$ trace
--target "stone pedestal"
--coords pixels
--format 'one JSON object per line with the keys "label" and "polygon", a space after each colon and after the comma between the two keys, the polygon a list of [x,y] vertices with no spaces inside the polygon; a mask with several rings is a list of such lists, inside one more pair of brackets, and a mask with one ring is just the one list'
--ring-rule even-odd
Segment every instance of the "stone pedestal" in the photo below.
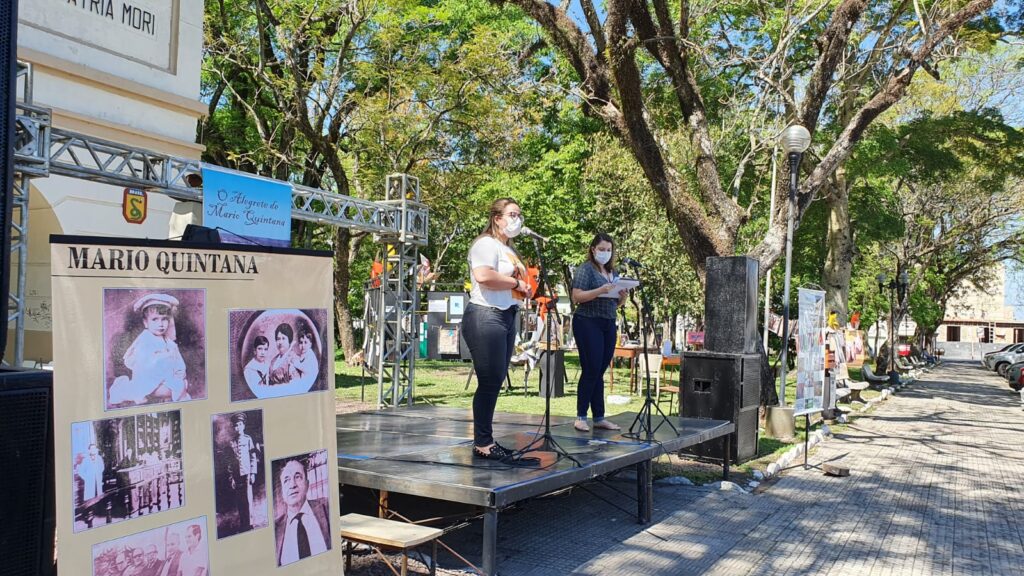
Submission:
{"label": "stone pedestal", "polygon": [[795,437],[795,430],[794,409],[791,407],[775,406],[769,406],[767,410],[765,429],[765,436],[778,439],[790,439]]}

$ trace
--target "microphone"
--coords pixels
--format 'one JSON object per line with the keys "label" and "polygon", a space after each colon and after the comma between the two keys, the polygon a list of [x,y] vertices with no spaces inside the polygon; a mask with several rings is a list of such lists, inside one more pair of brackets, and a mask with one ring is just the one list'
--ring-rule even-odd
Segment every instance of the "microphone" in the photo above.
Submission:
{"label": "microphone", "polygon": [[637,268],[642,268],[644,267],[641,263],[636,260],[626,257],[620,258],[620,261],[627,265]]}
{"label": "microphone", "polygon": [[548,239],[524,225],[521,229],[520,234],[528,237],[533,238],[546,243]]}

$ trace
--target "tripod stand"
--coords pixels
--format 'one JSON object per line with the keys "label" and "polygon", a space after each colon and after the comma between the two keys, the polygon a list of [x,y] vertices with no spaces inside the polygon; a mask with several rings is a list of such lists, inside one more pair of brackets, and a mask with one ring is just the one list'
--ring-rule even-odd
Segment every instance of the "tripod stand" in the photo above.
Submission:
{"label": "tripod stand", "polygon": [[557,312],[555,305],[558,295],[551,289],[547,279],[547,271],[541,245],[538,238],[532,238],[539,262],[539,278],[538,293],[548,294],[548,301],[545,305],[547,309],[545,316],[545,340],[546,344],[544,373],[545,389],[544,433],[533,440],[521,449],[516,451],[515,457],[520,457],[531,452],[553,452],[573,462],[578,467],[582,466],[580,462],[556,441],[551,433],[550,419],[551,415],[551,398],[553,387],[551,378],[553,373],[552,364],[553,357],[551,344],[552,338],[552,315]]}
{"label": "tripod stand", "polygon": [[[652,397],[651,392],[651,380],[648,347],[649,336],[654,332],[652,326],[653,322],[652,311],[646,296],[645,282],[641,282],[639,289],[641,302],[640,313],[642,341],[642,353],[644,358],[645,372],[645,397],[644,404],[638,412],[627,432],[622,434],[625,437],[644,440],[646,442],[651,442],[656,432],[662,425],[667,424],[678,436],[678,430]],[[630,264],[637,279],[641,281],[640,264],[632,260]],[[652,428],[652,411],[656,411],[662,418],[660,423]]]}

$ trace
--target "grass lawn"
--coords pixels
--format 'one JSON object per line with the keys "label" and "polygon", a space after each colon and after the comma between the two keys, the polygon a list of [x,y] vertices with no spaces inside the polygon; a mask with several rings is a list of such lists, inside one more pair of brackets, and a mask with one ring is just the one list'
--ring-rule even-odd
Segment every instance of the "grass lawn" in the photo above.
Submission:
{"label": "grass lawn", "polygon": [[[470,408],[476,386],[475,376],[467,391],[466,382],[472,367],[469,362],[417,360],[416,365],[414,398],[416,402],[439,406]],[[545,399],[539,395],[538,381],[540,370],[535,370],[530,376],[528,396],[523,394],[524,367],[513,367],[510,375],[515,391],[511,393],[501,393],[496,410],[505,412],[539,414],[544,413]],[[579,369],[579,355],[567,353],[565,361],[568,380],[563,397],[551,399],[551,411],[553,415],[576,416],[576,394]],[[627,404],[617,405],[606,402],[606,415],[611,416],[619,413],[639,410],[643,401],[642,395],[628,393],[628,370],[624,365],[615,369],[615,388],[609,392],[606,377],[606,395],[629,396],[630,400]],[[360,368],[336,362],[336,394],[338,399],[344,401],[358,401],[361,397],[361,387]],[[365,399],[372,403],[376,401],[377,389],[375,379],[366,376]],[[662,408],[667,411],[669,403],[663,398]]]}
{"label": "grass lawn", "polygon": [[[467,408],[471,407],[476,380],[466,390],[466,381],[472,367],[468,362],[416,360],[414,402],[440,406]],[[336,398],[340,403],[359,406],[365,401],[365,408],[374,408],[377,396],[376,380],[369,375],[362,377],[360,367],[352,367],[339,360],[336,364]],[[515,391],[511,393],[503,392],[498,401],[497,410],[505,412],[543,414],[545,401],[538,393],[538,369],[531,373],[527,395],[523,394],[523,367],[512,367],[511,378]],[[720,465],[698,462],[673,456],[660,458],[655,464],[654,471],[655,478],[682,475],[699,484],[720,479]],[[609,391],[609,380],[606,374],[606,415],[610,416],[625,412],[636,412],[642,407],[643,395],[628,392],[629,371],[624,362],[614,370],[615,385]],[[797,437],[786,441],[759,436],[757,458],[736,466],[732,469],[742,478],[749,477],[754,469],[762,470],[782,452],[803,439],[805,418],[796,418]],[[565,360],[568,379],[563,397],[550,399],[552,415],[576,416],[576,386],[579,374],[579,359],[577,353],[567,353]],[[795,372],[790,372],[787,379],[787,402],[790,406],[795,400]],[[629,396],[628,404],[615,404],[607,401],[608,396]],[[878,392],[866,389],[862,394],[866,400],[878,396]],[[851,377],[856,380],[861,378],[860,369],[850,369]],[[678,384],[678,373],[674,366],[669,379]],[[668,411],[668,402],[663,398],[662,409]],[[842,425],[832,427],[834,431],[841,431]],[[820,425],[812,423],[812,431]]]}

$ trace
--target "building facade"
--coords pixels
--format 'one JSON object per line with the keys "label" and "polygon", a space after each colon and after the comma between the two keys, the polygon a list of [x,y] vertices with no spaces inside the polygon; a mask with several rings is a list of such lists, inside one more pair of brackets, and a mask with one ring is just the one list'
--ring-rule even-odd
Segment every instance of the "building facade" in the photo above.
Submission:
{"label": "building facade", "polygon": [[[19,4],[18,59],[31,64],[32,104],[52,109],[52,125],[96,138],[183,158],[198,159],[204,148],[196,143],[197,123],[207,112],[207,105],[199,100],[203,37],[203,2],[199,0],[35,0]],[[52,358],[49,241],[50,234],[89,235],[165,239],[180,236],[186,224],[199,219],[197,204],[177,201],[157,193],[149,193],[145,218],[139,223],[129,222],[123,213],[124,188],[56,175],[32,180],[30,192],[29,242],[26,287],[26,361],[48,362]]]}
{"label": "building facade", "polygon": [[945,349],[948,354],[957,352],[957,356],[977,357],[984,353],[1013,343],[1024,342],[1024,322],[1016,318],[1017,307],[1007,303],[1007,294],[1011,280],[1004,265],[998,263],[992,270],[993,277],[990,290],[983,290],[966,283],[956,296],[949,301],[944,321],[936,331],[935,338],[937,347]]}

